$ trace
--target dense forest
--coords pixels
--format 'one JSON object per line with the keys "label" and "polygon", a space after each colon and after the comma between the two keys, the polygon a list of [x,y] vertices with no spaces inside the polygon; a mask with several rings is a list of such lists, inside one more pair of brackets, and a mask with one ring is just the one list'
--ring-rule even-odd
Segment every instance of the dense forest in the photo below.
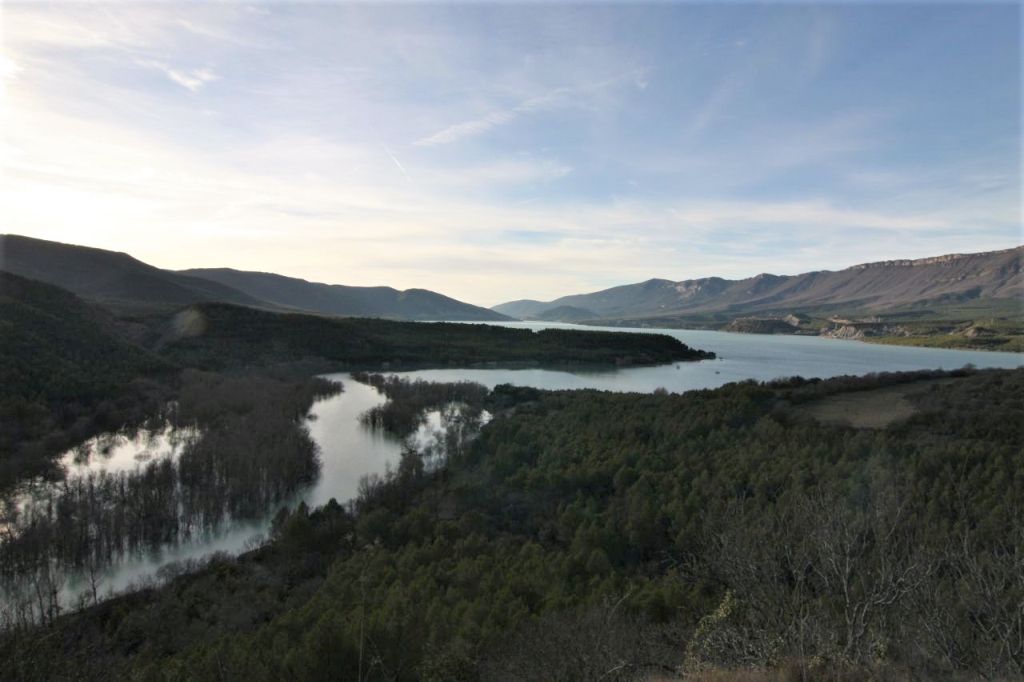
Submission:
{"label": "dense forest", "polygon": [[43,472],[50,455],[79,443],[98,431],[118,428],[157,411],[170,394],[166,385],[172,368],[165,360],[119,336],[115,319],[61,289],[0,271],[0,491],[17,479]]}
{"label": "dense forest", "polygon": [[181,365],[212,369],[307,360],[327,361],[334,367],[362,369],[388,367],[392,369],[431,366],[517,365],[640,365],[715,358],[713,353],[693,349],[667,335],[552,329],[538,331],[479,324],[404,322],[379,319],[316,317],[311,315],[283,314],[224,304],[201,304],[184,311],[181,319],[189,320],[184,331],[170,339],[162,348],[163,355]]}
{"label": "dense forest", "polygon": [[[269,543],[236,559],[223,558],[167,571],[151,588],[60,618],[40,630],[11,630],[0,642],[0,676],[13,679],[133,677],[137,679],[341,679],[454,680],[629,679],[743,669],[746,679],[1017,679],[1024,673],[1024,371],[963,371],[762,384],[749,382],[681,395],[645,395],[498,387],[485,400],[495,418],[439,466],[426,468],[413,450],[382,480],[367,482],[355,503],[281,513]],[[811,408],[837,396],[860,395],[902,386],[914,413],[877,430],[817,421]]]}

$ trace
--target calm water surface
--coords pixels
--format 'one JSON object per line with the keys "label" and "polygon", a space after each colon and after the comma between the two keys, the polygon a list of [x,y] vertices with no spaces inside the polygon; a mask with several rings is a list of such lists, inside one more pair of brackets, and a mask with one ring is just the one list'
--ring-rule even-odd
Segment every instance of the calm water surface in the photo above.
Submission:
{"label": "calm water surface", "polygon": [[511,322],[500,326],[534,329],[553,328],[659,333],[675,337],[691,347],[715,352],[719,358],[710,361],[686,362],[650,367],[575,372],[534,369],[511,370],[495,369],[439,369],[397,373],[406,376],[434,381],[472,380],[491,387],[504,383],[548,389],[593,388],[612,391],[649,392],[661,387],[674,392],[717,387],[729,382],[751,379],[766,380],[794,376],[826,378],[843,375],[862,375],[872,372],[932,369],[956,369],[970,363],[978,367],[1009,368],[1024,366],[1024,354],[953,350],[883,345],[807,336],[737,334],[717,331],[607,328],[551,323]]}

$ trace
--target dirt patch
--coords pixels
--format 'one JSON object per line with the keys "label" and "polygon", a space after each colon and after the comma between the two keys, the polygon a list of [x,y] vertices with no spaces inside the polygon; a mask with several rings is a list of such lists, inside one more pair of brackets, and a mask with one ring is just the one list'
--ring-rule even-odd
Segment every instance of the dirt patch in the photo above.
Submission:
{"label": "dirt patch", "polygon": [[797,411],[822,423],[851,426],[855,428],[882,429],[889,425],[908,418],[917,412],[918,408],[913,399],[914,395],[926,392],[958,380],[957,378],[944,378],[910,383],[870,390],[849,392],[827,397],[801,406]]}

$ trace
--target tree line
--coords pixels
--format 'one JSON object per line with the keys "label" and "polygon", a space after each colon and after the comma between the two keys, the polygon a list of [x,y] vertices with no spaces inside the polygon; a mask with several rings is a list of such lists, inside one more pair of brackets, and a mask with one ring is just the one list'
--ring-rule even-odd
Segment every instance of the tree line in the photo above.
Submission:
{"label": "tree line", "polygon": [[645,365],[715,358],[714,353],[693,349],[670,335],[559,329],[533,330],[477,324],[408,322],[366,318],[332,318],[299,314],[282,314],[230,305],[213,303],[194,306],[190,312],[202,321],[203,333],[170,339],[160,354],[179,365],[218,370],[241,366],[265,365],[300,360],[317,360],[341,369],[365,369],[500,365]]}

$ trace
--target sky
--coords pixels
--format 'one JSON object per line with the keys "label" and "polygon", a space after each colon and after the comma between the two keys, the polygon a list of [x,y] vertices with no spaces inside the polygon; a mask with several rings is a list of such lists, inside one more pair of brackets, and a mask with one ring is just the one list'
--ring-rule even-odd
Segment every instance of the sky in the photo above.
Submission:
{"label": "sky", "polygon": [[1017,3],[736,3],[446,4],[233,3],[25,4],[4,0],[0,13],[0,231],[123,251],[160,268],[223,267],[274,272],[329,283],[428,288],[482,306],[520,298],[549,299],[657,277],[675,280],[836,269],[863,262],[1007,248],[1023,243],[1021,205],[1021,5]]}

